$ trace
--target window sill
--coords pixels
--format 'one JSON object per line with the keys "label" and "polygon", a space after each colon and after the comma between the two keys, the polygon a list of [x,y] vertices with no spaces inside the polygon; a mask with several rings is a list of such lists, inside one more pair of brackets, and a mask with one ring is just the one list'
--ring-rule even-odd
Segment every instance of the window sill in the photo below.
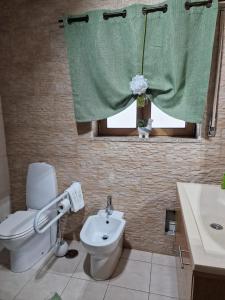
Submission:
{"label": "window sill", "polygon": [[91,141],[96,142],[126,142],[145,143],[200,143],[202,142],[202,138],[190,138],[178,137],[158,136],[151,136],[147,139],[140,138],[136,136],[128,137],[130,136],[99,136],[97,137],[93,137],[92,136]]}

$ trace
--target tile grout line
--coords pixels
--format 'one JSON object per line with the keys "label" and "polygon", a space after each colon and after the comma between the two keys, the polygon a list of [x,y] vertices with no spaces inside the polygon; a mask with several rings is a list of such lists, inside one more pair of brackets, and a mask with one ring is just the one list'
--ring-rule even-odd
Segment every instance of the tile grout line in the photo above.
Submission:
{"label": "tile grout line", "polygon": [[[141,290],[133,289],[122,286],[114,285],[111,284],[110,286],[108,283],[107,289],[107,291],[109,287],[115,287],[131,291],[134,291],[146,294],[149,294],[149,292]],[[106,298],[102,299],[105,300],[105,299]]]}
{"label": "tile grout line", "polygon": [[173,269],[177,269],[177,267],[175,266],[168,265],[156,263],[152,263],[152,265],[162,266],[163,267],[167,267]]}
{"label": "tile grout line", "polygon": [[109,286],[112,286],[121,288],[134,291],[146,293],[148,294],[150,292],[146,291],[140,290],[132,288],[128,288],[126,287],[113,284],[109,284]]}
{"label": "tile grout line", "polygon": [[[73,276],[76,271],[78,267],[81,262],[81,261],[86,254],[87,256],[87,253],[82,251],[79,252],[82,253],[82,256],[74,269],[73,273],[72,273],[71,277],[73,277]],[[78,254],[79,256],[79,253]]]}
{"label": "tile grout line", "polygon": [[[70,282],[73,278],[72,276],[75,272],[82,258],[83,257],[81,257],[73,271],[73,272],[69,277],[69,279],[66,285],[60,294],[61,297],[63,293],[69,284]],[[66,277],[68,276],[63,275]],[[78,254],[79,256],[79,251]]]}
{"label": "tile grout line", "polygon": [[72,279],[76,279],[89,282],[95,283],[99,283],[102,282],[100,283],[107,285],[107,286],[109,285],[108,281],[110,280],[104,280],[106,281],[102,280],[96,280],[91,277],[90,278],[90,279],[87,278],[75,277],[72,275],[71,277]]}
{"label": "tile grout line", "polygon": [[169,296],[160,294],[152,293],[150,294],[154,295],[161,296],[168,298],[172,300],[179,300],[179,299],[175,297],[176,298]]}
{"label": "tile grout line", "polygon": [[[60,294],[61,297],[63,293],[72,279],[72,274],[68,281],[66,285],[63,289],[61,293]],[[66,277],[65,275],[64,277]],[[67,276],[67,278],[68,278],[68,277]]]}
{"label": "tile grout line", "polygon": [[[13,299],[13,300],[16,299],[17,295],[18,297],[19,295],[23,289],[24,289],[26,285],[28,285],[29,282],[31,282],[31,280],[35,277],[36,273],[34,273],[33,276],[32,275],[30,279],[28,279],[28,280],[21,288],[18,293],[17,293]],[[31,267],[30,271],[32,269]]]}
{"label": "tile grout line", "polygon": [[[109,283],[110,283],[110,279],[113,274],[109,277],[108,281],[107,286],[103,299],[104,300],[106,299],[106,295],[108,290],[110,286]],[[114,272],[113,271],[113,273],[114,273]]]}
{"label": "tile grout line", "polygon": [[140,262],[149,263],[151,264],[152,262],[151,261],[147,261],[136,259],[132,259],[121,257],[121,259],[123,259],[131,261],[136,261]]}
{"label": "tile grout line", "polygon": [[104,300],[106,299],[106,295],[109,288],[109,280],[107,286],[103,299]]}

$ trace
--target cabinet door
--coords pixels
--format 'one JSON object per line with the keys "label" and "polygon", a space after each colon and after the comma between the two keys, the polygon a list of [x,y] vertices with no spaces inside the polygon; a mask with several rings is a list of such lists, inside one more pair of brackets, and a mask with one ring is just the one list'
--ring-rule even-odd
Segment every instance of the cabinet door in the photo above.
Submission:
{"label": "cabinet door", "polygon": [[215,275],[194,271],[193,290],[193,300],[224,300],[225,298],[225,276],[223,275]]}
{"label": "cabinet door", "polygon": [[175,241],[175,249],[177,258],[176,259],[177,274],[179,299],[182,300],[190,300],[193,298],[191,297],[192,291],[192,275],[193,275],[190,256],[189,255],[188,245],[185,234],[185,230],[183,221],[181,211],[177,210],[177,223]]}

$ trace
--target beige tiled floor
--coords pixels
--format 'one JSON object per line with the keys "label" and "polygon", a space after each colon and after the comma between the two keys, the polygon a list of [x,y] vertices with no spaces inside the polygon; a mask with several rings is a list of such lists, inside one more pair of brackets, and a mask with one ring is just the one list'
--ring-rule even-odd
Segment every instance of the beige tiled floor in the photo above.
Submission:
{"label": "beige tiled floor", "polygon": [[57,258],[53,255],[46,257],[30,270],[21,274],[12,273],[9,269],[9,261],[5,250],[0,253],[0,300],[49,300],[56,292],[61,296],[62,300],[173,300],[178,300],[175,258],[169,256],[134,250],[125,249],[114,273],[110,280],[98,282],[93,280],[87,273],[88,261],[85,250],[78,242],[73,242],[69,247],[79,249],[79,254],[75,259]]}

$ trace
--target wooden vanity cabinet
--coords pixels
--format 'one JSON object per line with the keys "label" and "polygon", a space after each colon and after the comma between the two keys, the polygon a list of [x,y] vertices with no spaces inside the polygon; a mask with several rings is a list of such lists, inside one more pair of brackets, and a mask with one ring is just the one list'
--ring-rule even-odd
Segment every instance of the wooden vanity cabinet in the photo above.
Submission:
{"label": "wooden vanity cabinet", "polygon": [[175,241],[176,263],[177,277],[178,285],[178,289],[179,299],[182,300],[188,300],[192,299],[192,279],[193,275],[192,266],[192,262],[186,237],[184,225],[181,211],[177,209],[177,221],[176,232]]}
{"label": "wooden vanity cabinet", "polygon": [[177,226],[175,240],[176,264],[177,269],[178,291],[179,296],[179,300],[225,300],[225,275],[217,275],[201,272],[194,270],[194,263],[193,265],[190,249],[188,244],[185,229],[182,213],[180,210],[177,210]]}

